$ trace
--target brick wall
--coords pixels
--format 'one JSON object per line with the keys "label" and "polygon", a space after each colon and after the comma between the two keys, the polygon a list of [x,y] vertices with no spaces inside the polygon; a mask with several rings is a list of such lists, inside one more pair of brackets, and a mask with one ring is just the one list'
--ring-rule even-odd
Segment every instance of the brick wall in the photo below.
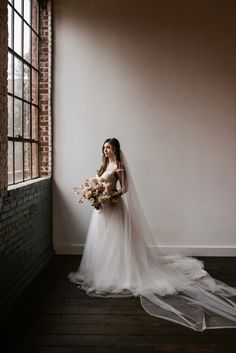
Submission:
{"label": "brick wall", "polygon": [[40,167],[41,165],[40,175],[51,175],[52,163],[51,158],[52,154],[51,151],[52,147],[51,130],[51,118],[50,120],[51,112],[50,108],[51,106],[51,51],[52,46],[51,33],[51,1],[47,0],[40,0],[40,38],[41,38],[39,46],[39,70],[40,74],[39,81],[39,101],[40,103],[39,116],[40,154]]}
{"label": "brick wall", "polygon": [[[7,56],[8,52],[7,41],[8,36],[7,23],[7,0],[1,0],[0,3],[0,148],[0,261],[0,314],[4,313],[6,310],[26,288],[32,280],[41,270],[49,260],[53,253],[52,242],[52,182],[50,177],[43,178],[10,188],[7,187]],[[40,52],[42,60],[40,63],[40,99],[39,103],[40,107],[40,149],[42,165],[41,170],[41,175],[51,175],[51,164],[50,157],[51,141],[50,137],[51,131],[50,118],[50,97],[51,93],[50,74],[50,32],[48,28],[50,27],[50,1],[40,1],[41,13],[43,17],[43,22],[40,32],[43,36]]]}
{"label": "brick wall", "polygon": [[0,200],[0,279],[1,283],[0,290],[0,313],[2,313],[23,291],[34,277],[38,274],[48,261],[52,254],[52,240],[51,221],[52,217],[51,198],[51,180],[49,178],[32,184],[10,190],[1,191]]}

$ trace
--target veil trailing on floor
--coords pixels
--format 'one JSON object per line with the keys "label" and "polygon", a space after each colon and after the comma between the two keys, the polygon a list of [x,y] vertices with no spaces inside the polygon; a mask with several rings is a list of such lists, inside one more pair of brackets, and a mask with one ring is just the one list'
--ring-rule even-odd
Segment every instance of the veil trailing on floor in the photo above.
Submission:
{"label": "veil trailing on floor", "polygon": [[[140,297],[141,304],[145,311],[151,315],[169,320],[183,325],[198,331],[202,331],[207,328],[217,328],[236,327],[236,289],[216,279],[214,279],[205,271],[203,262],[195,258],[180,255],[170,256],[162,253],[144,215],[134,184],[129,166],[122,150],[121,152],[122,184],[126,191],[122,196],[124,203],[124,211],[126,242],[124,257],[132,277],[130,283],[133,283],[133,287],[129,288],[132,294]],[[104,293],[104,297],[119,297],[119,294],[115,294]],[[120,297],[124,294],[120,293]]]}
{"label": "veil trailing on floor", "polygon": [[[100,214],[95,209],[92,217],[83,256],[78,271],[70,273],[68,277],[73,282],[81,285],[80,287],[85,290],[89,296],[110,297],[114,298],[132,296],[139,297],[143,308],[148,314],[172,321],[198,331],[202,331],[207,328],[229,328],[236,327],[236,289],[212,277],[205,271],[203,262],[195,258],[181,255],[170,256],[162,253],[144,215],[135,187],[129,166],[122,150],[121,153],[121,162],[117,170],[120,180],[122,195],[118,200],[117,205],[109,206],[104,205]],[[109,178],[116,184],[117,179],[108,170]]]}

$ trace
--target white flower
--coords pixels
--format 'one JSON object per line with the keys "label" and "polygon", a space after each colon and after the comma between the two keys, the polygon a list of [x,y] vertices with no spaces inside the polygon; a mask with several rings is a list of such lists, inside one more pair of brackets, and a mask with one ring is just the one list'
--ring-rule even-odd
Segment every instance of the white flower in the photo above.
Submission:
{"label": "white flower", "polygon": [[73,190],[74,190],[76,194],[78,194],[82,195],[81,200],[81,204],[85,198],[91,205],[93,205],[105,203],[110,200],[111,190],[111,186],[112,184],[108,182],[103,178],[102,177],[98,179],[93,177],[89,178],[87,178],[81,186],[80,188],[74,187]]}
{"label": "white flower", "polygon": [[92,197],[92,191],[90,190],[85,193],[85,197],[88,198],[88,199]]}

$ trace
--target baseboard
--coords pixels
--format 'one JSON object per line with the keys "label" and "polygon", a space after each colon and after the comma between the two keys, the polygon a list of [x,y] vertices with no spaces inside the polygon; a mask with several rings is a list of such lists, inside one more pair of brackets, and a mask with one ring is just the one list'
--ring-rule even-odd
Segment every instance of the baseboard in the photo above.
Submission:
{"label": "baseboard", "polygon": [[[172,255],[177,253],[182,254],[189,256],[222,256],[222,257],[226,256],[235,257],[236,255],[236,246],[168,246],[162,245],[158,247],[163,253]],[[84,245],[80,244],[70,244],[72,245],[64,244],[54,244],[54,250],[56,254],[73,255],[81,255],[83,252]]]}
{"label": "baseboard", "polygon": [[49,261],[52,256],[53,256],[54,252],[52,247],[49,247],[43,254],[30,268],[14,286],[8,292],[0,301],[0,316],[4,315],[7,311],[16,301],[27,288],[31,283],[34,278],[39,274]]}
{"label": "baseboard", "polygon": [[225,257],[229,256],[230,257],[235,257],[236,255],[236,246],[191,246],[193,247],[187,246],[160,246],[161,250],[164,253],[172,255],[178,253],[183,254],[189,256],[210,256]]}
{"label": "baseboard", "polygon": [[73,255],[80,255],[83,253],[84,245],[80,244],[75,244],[71,245],[65,244],[55,244],[53,245],[55,254]]}

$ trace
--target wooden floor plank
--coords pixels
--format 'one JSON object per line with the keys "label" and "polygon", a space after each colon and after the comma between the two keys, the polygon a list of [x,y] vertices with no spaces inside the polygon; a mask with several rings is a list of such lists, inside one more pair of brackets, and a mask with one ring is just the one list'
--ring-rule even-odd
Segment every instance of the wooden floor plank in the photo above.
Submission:
{"label": "wooden floor plank", "polygon": [[[232,353],[236,351],[236,329],[207,330],[203,332],[197,332],[171,322],[148,315],[141,306],[139,297],[119,298],[106,298],[90,297],[83,291],[70,282],[67,276],[69,272],[76,270],[82,256],[56,255],[33,282],[24,294],[11,309],[4,318],[1,325],[6,345],[4,352],[19,353],[129,353],[211,353]],[[206,270],[214,277],[231,285],[236,285],[236,258],[200,258],[204,261]]]}
{"label": "wooden floor plank", "polygon": [[19,347],[18,353],[182,353],[186,352],[197,353],[235,353],[234,347],[227,345],[217,345],[219,346],[211,345],[205,345],[194,347],[186,345],[182,345],[162,344],[158,344],[157,346],[147,347],[142,346],[140,347],[136,345],[132,347],[122,346],[123,347],[113,345],[109,346],[69,346],[37,347],[33,346],[23,347]]}
{"label": "wooden floor plank", "polygon": [[216,345],[226,343],[226,339],[227,337],[227,345],[235,344],[235,335],[223,337],[220,333],[213,336],[204,335],[200,335],[196,331],[196,334],[187,336],[177,335],[173,334],[157,336],[149,334],[150,335],[115,335],[105,334],[101,335],[75,334],[74,335],[68,334],[61,335],[63,334],[54,335],[46,334],[47,335],[39,334],[21,334],[16,335],[16,341],[20,344],[26,346],[81,346],[93,345],[104,346],[110,345],[119,346],[131,346],[135,345],[142,346],[155,346],[155,345],[168,343],[175,344],[184,344],[198,346],[209,344],[210,345],[214,344]]}
{"label": "wooden floor plank", "polygon": [[[170,336],[171,330],[174,330],[175,335],[188,336],[195,336],[199,335],[201,338],[204,334],[194,332],[191,330],[183,327],[179,325],[177,328],[175,324],[169,325],[162,325],[161,321],[158,323],[152,325],[143,323],[137,324],[134,320],[129,324],[124,325],[119,324],[109,323],[91,324],[90,322],[85,324],[80,323],[76,324],[49,323],[43,323],[33,322],[29,327],[28,323],[20,326],[17,333],[24,334],[61,335],[112,335],[129,336],[133,335],[144,336],[150,335],[155,336]],[[235,332],[233,329],[229,329],[225,332],[217,332],[221,334],[223,333],[224,339],[227,337],[235,337]],[[209,329],[203,336],[209,337],[215,336],[216,333]]]}

